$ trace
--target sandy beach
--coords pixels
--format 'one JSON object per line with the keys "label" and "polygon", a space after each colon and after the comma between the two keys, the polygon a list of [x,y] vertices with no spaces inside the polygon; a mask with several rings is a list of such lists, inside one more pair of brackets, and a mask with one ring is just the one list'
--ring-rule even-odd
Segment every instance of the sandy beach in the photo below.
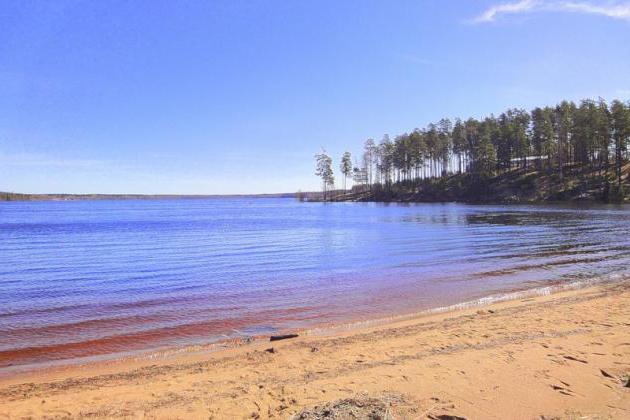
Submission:
{"label": "sandy beach", "polygon": [[346,418],[350,416],[380,418],[486,419],[493,418],[630,418],[630,287],[626,282],[516,300],[480,307],[415,317],[372,326],[315,333],[277,342],[259,341],[229,349],[211,352],[183,352],[152,359],[142,358],[96,363],[21,374],[0,380],[0,418],[79,418],[90,417],[173,418]]}

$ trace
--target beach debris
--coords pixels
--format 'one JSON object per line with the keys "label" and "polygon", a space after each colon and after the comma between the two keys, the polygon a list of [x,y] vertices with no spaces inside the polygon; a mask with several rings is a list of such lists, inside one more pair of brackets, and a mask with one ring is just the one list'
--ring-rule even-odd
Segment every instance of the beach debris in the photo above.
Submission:
{"label": "beach debris", "polygon": [[624,387],[629,388],[630,388],[630,376],[628,376],[625,380]]}
{"label": "beach debris", "polygon": [[274,353],[276,353],[276,352],[275,348],[271,347],[272,348],[268,348],[264,351],[266,352],[271,353],[273,354]]}
{"label": "beach debris", "polygon": [[288,334],[284,335],[280,335],[272,336],[270,337],[270,341],[276,341],[281,340],[294,338],[298,337],[298,334]]}
{"label": "beach debris", "polygon": [[375,397],[370,396],[366,393],[360,393],[351,397],[333,401],[324,404],[307,407],[292,417],[293,420],[320,420],[351,419],[392,420],[398,418],[417,418],[416,410],[403,395],[396,393],[387,393]]}
{"label": "beach debris", "polygon": [[312,347],[311,350],[312,353],[320,351],[319,350],[319,348],[315,347]]}
{"label": "beach debris", "polygon": [[433,420],[466,420],[466,418],[464,417],[453,415],[447,414],[435,415],[431,415],[431,414],[427,417]]}
{"label": "beach debris", "polygon": [[306,408],[292,418],[295,420],[309,420],[332,419],[346,419],[351,418],[370,419],[393,420],[388,404],[379,399],[362,396],[350,398],[330,402],[324,405],[318,405],[311,408]]}

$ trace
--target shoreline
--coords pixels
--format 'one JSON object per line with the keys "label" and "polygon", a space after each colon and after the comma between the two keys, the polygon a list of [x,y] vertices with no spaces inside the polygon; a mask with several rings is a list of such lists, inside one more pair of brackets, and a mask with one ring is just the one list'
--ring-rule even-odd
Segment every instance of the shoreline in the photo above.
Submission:
{"label": "shoreline", "polygon": [[[497,303],[538,296],[543,296],[618,282],[629,282],[630,278],[620,277],[612,278],[595,278],[587,280],[578,280],[567,283],[558,283],[521,289],[507,292],[491,294],[474,299],[436,307],[372,318],[351,320],[334,323],[326,323],[318,324],[305,328],[295,328],[277,331],[276,334],[296,333],[302,336],[330,335],[340,331],[352,332],[369,327],[384,326],[397,322],[416,319],[440,313],[451,313],[467,309],[482,308]],[[35,374],[46,371],[104,364],[119,364],[130,360],[142,362],[162,358],[167,358],[171,355],[214,352],[247,346],[253,343],[266,342],[270,336],[266,334],[250,335],[243,334],[226,338],[218,338],[194,344],[165,346],[145,349],[130,350],[113,353],[96,354],[72,358],[56,359],[40,362],[5,366],[0,371],[0,384],[5,380],[11,380],[22,375]]]}
{"label": "shoreline", "polygon": [[[261,416],[286,418],[289,413],[296,413],[302,408],[367,391],[372,397],[394,390],[409,391],[406,379],[392,381],[408,369],[418,369],[424,379],[432,375],[442,376],[445,364],[450,366],[451,353],[468,360],[484,349],[498,351],[504,346],[513,347],[511,353],[521,353],[523,345],[532,345],[531,341],[561,341],[578,336],[582,345],[597,338],[601,342],[600,350],[611,347],[605,354],[609,358],[599,367],[619,381],[630,374],[630,363],[615,365],[615,353],[626,361],[630,355],[629,311],[630,289],[628,282],[622,281],[533,296],[515,295],[514,299],[426,314],[406,315],[395,319],[354,323],[351,327],[339,326],[322,330],[310,330],[295,339],[271,343],[261,340],[225,349],[210,351],[206,348],[182,349],[150,358],[133,358],[48,369],[0,379],[0,414],[44,416],[56,404],[65,406],[71,417],[86,416],[86,409],[93,404],[109,407],[98,411],[105,416],[114,416],[113,407],[134,407],[133,414],[141,406],[144,413],[161,417],[184,417],[190,407],[198,414],[214,412],[218,418],[231,413],[240,418],[252,414],[251,407]],[[589,377],[580,381],[609,379],[611,396],[625,395],[625,405],[613,404],[617,409],[600,406],[598,413],[612,413],[613,417],[630,412],[630,388],[612,386],[612,381],[589,364],[562,358],[555,368],[562,370],[570,365],[590,368]],[[601,335],[583,322],[575,329],[571,317],[582,318],[586,312],[592,317],[601,317],[600,323],[612,325],[615,319],[619,325],[613,332],[619,341],[606,343],[606,334]],[[307,385],[316,382],[322,371],[335,378],[324,387],[340,387],[335,392],[312,389]],[[161,391],[186,396],[185,404],[178,398],[154,407],[151,402]],[[474,405],[457,400],[454,404],[465,416],[475,418]],[[500,327],[509,332],[497,346],[486,343]],[[423,409],[425,403],[415,399],[411,402],[409,392],[399,394],[407,406]],[[271,396],[251,385],[262,381],[277,390]],[[436,366],[411,363],[433,356],[444,359]],[[541,415],[557,414],[562,405],[551,404]],[[477,365],[493,365],[490,370],[497,372],[496,360],[476,360]],[[212,393],[211,389],[220,396],[205,402],[197,393]],[[425,356],[417,358],[416,345],[430,346]],[[566,343],[546,344],[536,343],[536,349],[552,349]],[[105,385],[109,395],[97,401],[92,399]],[[466,325],[477,332],[473,336],[463,331],[448,335]],[[522,326],[513,325],[514,319],[529,317],[531,321]],[[569,346],[572,358],[583,360],[585,356]],[[235,390],[235,396],[219,394],[223,386]],[[238,404],[256,394],[255,405]],[[566,313],[562,322],[554,322],[557,312]],[[568,398],[550,385],[546,391]],[[278,394],[278,388],[288,384],[291,390]],[[177,390],[181,379],[189,391]],[[485,381],[484,375],[475,375],[474,381]],[[557,328],[567,331],[553,333],[548,330]],[[208,389],[197,384],[203,378]],[[583,310],[574,314],[575,306],[581,306]],[[566,391],[575,398],[578,391]],[[122,392],[110,394],[111,387]],[[584,394],[585,403],[594,403]],[[345,375],[351,375],[354,380],[350,383]],[[444,347],[454,351],[444,354]],[[389,362],[377,361],[384,356]],[[370,375],[356,376],[356,372]],[[465,407],[474,412],[463,412]]]}
{"label": "shoreline", "polygon": [[0,191],[0,202],[39,202],[80,201],[110,201],[133,200],[198,200],[221,199],[244,199],[267,198],[288,198],[292,199],[296,198],[296,193],[269,193],[247,194],[110,194],[90,193],[84,194],[62,193],[13,193]]}

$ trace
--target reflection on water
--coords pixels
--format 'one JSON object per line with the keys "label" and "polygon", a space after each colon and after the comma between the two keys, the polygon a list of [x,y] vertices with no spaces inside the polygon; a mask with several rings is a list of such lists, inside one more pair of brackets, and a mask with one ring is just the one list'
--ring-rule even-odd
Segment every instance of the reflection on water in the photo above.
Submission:
{"label": "reflection on water", "polygon": [[592,206],[585,208],[562,206],[473,206],[458,204],[430,204],[300,203],[285,199],[219,199],[215,200],[125,201],[2,203],[0,207],[0,368],[61,359],[205,342],[245,335],[267,334],[281,330],[385,316],[436,307],[537,286],[587,280],[626,278],[630,259],[630,207],[618,206]]}

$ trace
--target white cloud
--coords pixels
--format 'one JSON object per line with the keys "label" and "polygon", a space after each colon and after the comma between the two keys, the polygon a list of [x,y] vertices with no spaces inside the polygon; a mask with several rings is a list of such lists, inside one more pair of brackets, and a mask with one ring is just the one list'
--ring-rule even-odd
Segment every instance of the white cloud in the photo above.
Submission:
{"label": "white cloud", "polygon": [[594,4],[590,2],[582,1],[555,1],[533,0],[523,0],[509,3],[504,3],[492,6],[476,17],[472,19],[472,23],[483,23],[492,22],[503,15],[516,14],[539,12],[565,12],[598,15],[616,19],[626,20],[630,21],[630,2],[608,2],[604,4]]}
{"label": "white cloud", "polygon": [[480,15],[473,19],[473,22],[478,23],[491,22],[495,20],[498,15],[507,14],[513,14],[527,12],[536,8],[539,2],[535,0],[521,0],[521,1],[496,5],[489,8]]}
{"label": "white cloud", "polygon": [[562,2],[557,5],[559,6],[558,10],[562,10],[567,11],[601,15],[613,18],[630,20],[630,3],[622,3],[603,5],[595,5],[585,2]]}

